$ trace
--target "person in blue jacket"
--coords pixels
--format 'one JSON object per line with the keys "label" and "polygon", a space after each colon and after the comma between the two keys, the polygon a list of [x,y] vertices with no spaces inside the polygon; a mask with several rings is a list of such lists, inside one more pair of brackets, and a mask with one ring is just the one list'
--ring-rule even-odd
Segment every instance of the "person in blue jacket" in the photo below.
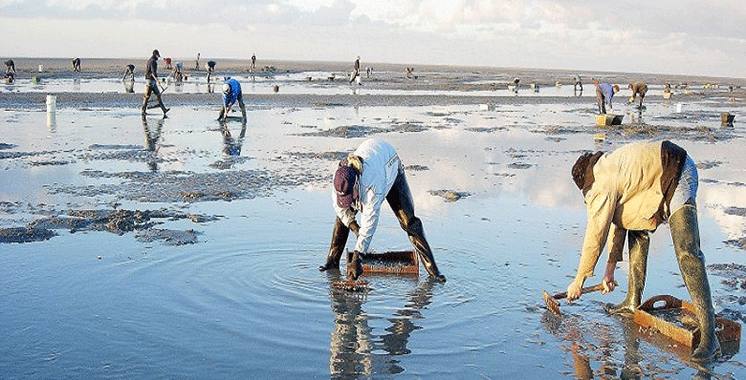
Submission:
{"label": "person in blue jacket", "polygon": [[599,114],[606,114],[606,105],[607,103],[610,111],[613,107],[612,106],[612,99],[615,93],[619,92],[620,89],[618,85],[612,85],[608,83],[600,83],[600,85],[597,81],[595,82],[596,88],[596,93],[598,102]]}
{"label": "person in blue jacket", "polygon": [[233,105],[238,102],[240,108],[242,113],[242,121],[246,123],[246,114],[245,105],[242,98],[242,92],[240,83],[236,80],[230,77],[225,80],[222,89],[223,108],[222,106],[219,116],[217,120],[222,121],[227,117],[228,113]]}

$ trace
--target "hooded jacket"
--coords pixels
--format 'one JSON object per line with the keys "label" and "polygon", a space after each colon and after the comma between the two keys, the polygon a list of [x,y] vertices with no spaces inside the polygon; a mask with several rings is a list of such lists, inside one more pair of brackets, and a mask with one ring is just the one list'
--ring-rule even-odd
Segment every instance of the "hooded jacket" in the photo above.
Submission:
{"label": "hooded jacket", "polygon": [[363,142],[353,154],[362,159],[362,173],[358,173],[359,198],[348,208],[342,208],[337,205],[336,198],[336,192],[332,189],[332,201],[336,214],[348,228],[359,211],[361,216],[355,250],[362,253],[366,253],[378,225],[382,203],[391,189],[401,169],[401,164],[395,148],[386,142],[378,139],[370,139]]}
{"label": "hooded jacket", "polygon": [[578,271],[578,275],[586,278],[591,276],[605,244],[609,243],[609,262],[621,261],[626,230],[637,230],[654,231],[670,214],[669,203],[678,182],[682,167],[687,155],[683,149],[668,141],[658,142],[639,142],[626,145],[611,153],[602,155],[592,168],[593,177],[592,182],[584,197],[587,214],[587,224]]}

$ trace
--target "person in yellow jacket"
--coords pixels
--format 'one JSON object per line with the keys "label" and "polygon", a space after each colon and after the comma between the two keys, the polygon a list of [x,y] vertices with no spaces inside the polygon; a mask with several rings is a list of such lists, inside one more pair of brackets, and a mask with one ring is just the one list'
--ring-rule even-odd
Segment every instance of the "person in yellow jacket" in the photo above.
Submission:
{"label": "person in yellow jacket", "polygon": [[625,238],[629,238],[629,279],[626,299],[618,305],[607,304],[606,309],[609,313],[630,316],[639,307],[645,282],[650,233],[662,223],[668,222],[676,256],[682,276],[695,307],[701,333],[700,343],[691,356],[693,361],[709,361],[721,351],[715,334],[714,313],[704,255],[701,251],[697,219],[696,196],[698,177],[696,166],[684,149],[668,141],[653,142],[637,142],[623,146],[611,153],[595,152],[581,155],[572,168],[573,180],[584,196],[587,212],[587,225],[577,275],[567,288],[569,302],[578,299],[585,280],[593,275],[595,267],[607,241],[609,255],[603,280],[604,294],[614,290],[614,273],[617,262],[621,260]]}

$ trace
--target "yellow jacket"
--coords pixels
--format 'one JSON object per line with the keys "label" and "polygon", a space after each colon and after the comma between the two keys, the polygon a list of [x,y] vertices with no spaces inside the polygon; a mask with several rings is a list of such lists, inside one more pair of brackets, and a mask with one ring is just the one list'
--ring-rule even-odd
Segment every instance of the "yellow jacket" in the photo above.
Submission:
{"label": "yellow jacket", "polygon": [[[663,221],[659,213],[661,207],[667,208],[661,184],[664,168],[661,155],[662,142],[639,142],[626,145],[611,153],[605,154],[599,158],[593,168],[594,181],[584,198],[587,210],[587,224],[578,271],[578,275],[586,278],[591,276],[607,240],[609,245],[609,262],[621,261],[624,241],[627,230],[641,230],[654,231]],[[663,215],[668,215],[668,210],[664,208]]]}

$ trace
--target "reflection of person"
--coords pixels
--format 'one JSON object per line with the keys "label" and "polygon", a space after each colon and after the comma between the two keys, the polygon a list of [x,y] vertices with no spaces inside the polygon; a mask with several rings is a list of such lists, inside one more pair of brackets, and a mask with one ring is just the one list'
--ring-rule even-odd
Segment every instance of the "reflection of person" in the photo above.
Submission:
{"label": "reflection of person", "polygon": [[124,81],[130,79],[128,80],[134,81],[134,75],[135,65],[129,63],[126,67],[122,80]]}
{"label": "reflection of person", "polygon": [[81,62],[80,58],[77,58],[77,57],[72,60],[72,64],[74,72],[81,72]]}
{"label": "reflection of person", "polygon": [[[363,142],[357,150],[341,161],[334,177],[333,205],[336,216],[331,245],[325,264],[319,268],[323,271],[338,267],[341,255],[351,229],[356,234],[357,238],[351,263],[348,263],[348,278],[357,279],[362,273],[361,256],[366,253],[378,225],[382,203],[387,200],[398,219],[402,228],[406,231],[426,270],[439,281],[447,280],[439,271],[425,236],[421,220],[415,216],[413,203],[403,166],[394,147],[386,142],[376,139],[370,139]],[[362,213],[359,225],[355,219],[357,212]]]}
{"label": "reflection of person", "polygon": [[242,121],[246,123],[246,114],[245,105],[242,98],[242,92],[240,83],[236,80],[232,78],[227,78],[222,88],[222,97],[223,105],[217,120],[223,120],[227,117],[230,109],[237,101],[242,113]]}
{"label": "reflection of person", "polygon": [[160,137],[162,129],[164,122],[165,118],[158,119],[155,130],[151,130],[148,124],[146,116],[142,114],[142,121],[145,139],[145,147],[146,151],[154,153],[148,160],[148,165],[152,171],[156,171],[158,169],[157,162],[157,154],[159,147],[157,143]]}
{"label": "reflection of person", "polygon": [[617,93],[620,89],[618,85],[612,85],[608,83],[601,83],[595,82],[599,113],[602,114],[606,114],[606,104],[608,104],[609,110],[612,110],[612,99],[615,93]]}
{"label": "reflection of person", "polygon": [[581,78],[579,75],[575,75],[574,78],[574,91],[576,92],[580,91],[581,92],[583,91],[583,87],[582,83]]}
{"label": "reflection of person", "polygon": [[636,82],[628,86],[632,91],[632,95],[630,98],[630,103],[633,103],[637,95],[639,95],[639,104],[638,108],[642,108],[643,104],[643,100],[648,89],[647,85],[642,82]]}
{"label": "reflection of person", "polygon": [[[401,367],[401,360],[397,360],[396,356],[409,354],[410,350],[407,346],[412,333],[423,328],[419,324],[425,318],[420,311],[430,305],[433,294],[432,290],[436,281],[431,277],[422,282],[407,296],[408,302],[391,317],[386,319],[392,324],[385,329],[386,334],[379,336],[374,335],[375,330],[369,325],[367,315],[363,307],[366,298],[351,295],[347,292],[331,291],[332,309],[334,313],[334,330],[331,335],[330,346],[330,370],[332,378],[348,378],[369,377],[374,373],[388,375],[401,374],[405,369]],[[330,273],[330,282],[339,281],[339,274]]]}
{"label": "reflection of person", "polygon": [[360,75],[360,57],[358,56],[355,61],[354,65],[354,69],[349,83],[352,84]]}
{"label": "reflection of person", "polygon": [[223,154],[227,156],[240,156],[242,146],[246,131],[246,123],[244,120],[242,123],[242,128],[240,133],[238,139],[233,138],[226,122],[221,123],[221,134],[223,137],[224,148],[223,149]]}
{"label": "reflection of person", "polygon": [[214,72],[216,62],[211,60],[206,63],[205,68],[207,72],[207,82],[210,83],[211,81],[211,77]]}
{"label": "reflection of person", "polygon": [[165,107],[162,101],[161,92],[159,88],[157,73],[157,62],[160,57],[159,51],[156,48],[147,63],[145,78],[147,82],[147,87],[143,101],[142,108],[142,113],[145,114],[150,96],[154,93],[157,97],[158,102],[165,116],[169,109]]}
{"label": "reflection of person", "polygon": [[627,298],[619,305],[606,305],[608,313],[624,315],[633,314],[640,304],[645,282],[650,231],[654,231],[661,223],[668,222],[675,252],[683,279],[695,306],[701,332],[701,341],[691,356],[694,361],[707,361],[721,351],[714,330],[714,313],[703,253],[701,252],[697,219],[696,196],[698,177],[696,166],[684,149],[668,141],[658,142],[640,142],[626,145],[609,154],[597,153],[584,153],[572,167],[573,180],[584,195],[588,220],[577,275],[567,288],[569,302],[581,296],[580,291],[586,279],[591,276],[606,242],[610,243],[609,255],[603,280],[604,292],[613,291],[615,265],[621,260],[625,238],[629,238],[629,274]]}

